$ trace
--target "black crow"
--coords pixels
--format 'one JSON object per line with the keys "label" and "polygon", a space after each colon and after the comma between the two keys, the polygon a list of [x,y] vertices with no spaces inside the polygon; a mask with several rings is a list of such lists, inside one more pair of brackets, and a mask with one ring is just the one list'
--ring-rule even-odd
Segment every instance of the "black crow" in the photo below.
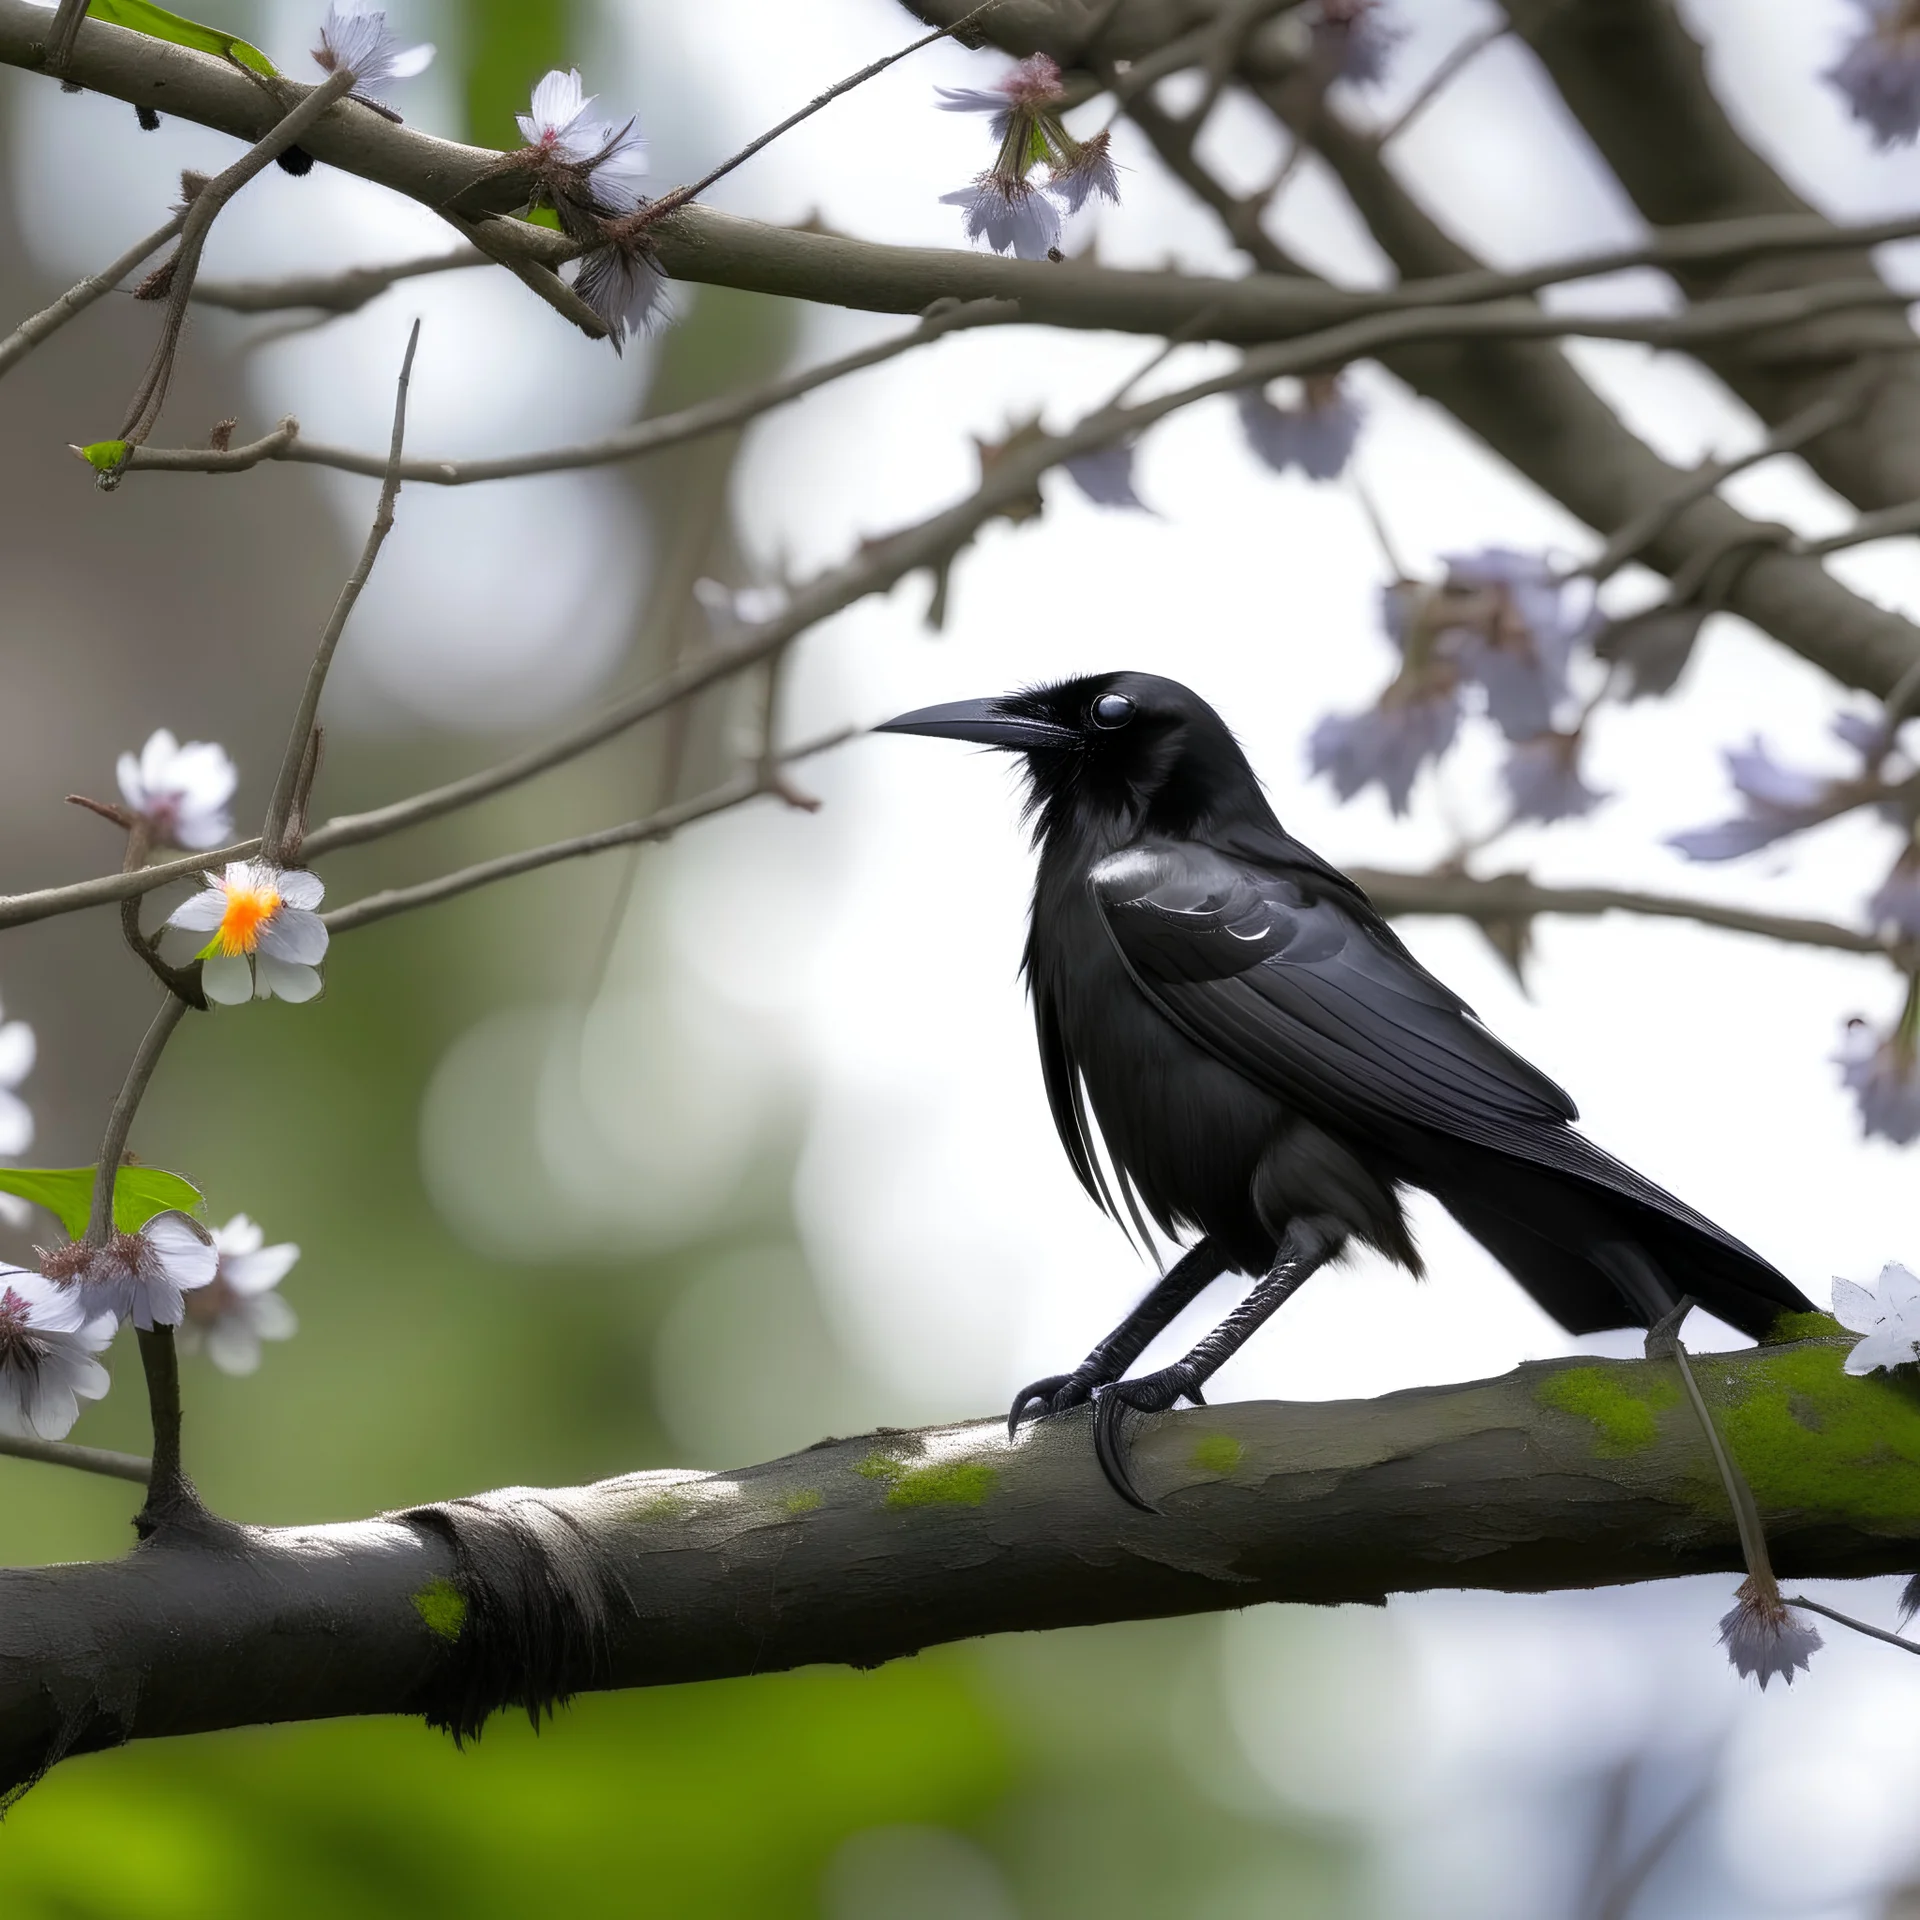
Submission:
{"label": "black crow", "polygon": [[[1035,1381],[1015,1398],[1008,1425],[1094,1401],[1098,1458],[1116,1490],[1141,1506],[1118,1445],[1120,1413],[1200,1401],[1203,1383],[1309,1276],[1357,1239],[1419,1275],[1400,1191],[1426,1189],[1570,1332],[1653,1325],[1687,1296],[1755,1338],[1810,1302],[1772,1266],[1717,1226],[1575,1132],[1576,1107],[1561,1089],[1494,1038],[1462,1000],[1420,966],[1356,884],[1283,831],[1238,743],[1213,708],[1184,686],[1152,674],[1113,673],[905,714],[880,730],[978,742],[1024,755],[1039,861],[1024,962],[1052,1116],[1079,1180],[1108,1212],[1196,1239],[1132,1314],[1072,1372]],[[1226,1270],[1258,1277],[1242,1304],[1180,1362],[1134,1380],[1122,1377],[1156,1333]]]}

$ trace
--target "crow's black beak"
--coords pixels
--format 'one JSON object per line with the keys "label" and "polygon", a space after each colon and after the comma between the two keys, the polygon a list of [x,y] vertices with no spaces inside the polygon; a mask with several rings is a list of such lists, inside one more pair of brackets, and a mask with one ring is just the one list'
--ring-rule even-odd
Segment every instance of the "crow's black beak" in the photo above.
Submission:
{"label": "crow's black beak", "polygon": [[990,698],[949,703],[913,711],[878,725],[873,731],[947,738],[1018,751],[1061,749],[1078,745],[1078,736],[1070,729],[1042,719],[1007,714],[999,700]]}

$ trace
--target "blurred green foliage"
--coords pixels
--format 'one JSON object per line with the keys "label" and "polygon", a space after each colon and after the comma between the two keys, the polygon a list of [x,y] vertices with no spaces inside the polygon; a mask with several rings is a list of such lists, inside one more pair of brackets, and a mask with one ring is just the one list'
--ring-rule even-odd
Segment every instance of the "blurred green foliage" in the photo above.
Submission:
{"label": "blurred green foliage", "polygon": [[479,144],[504,148],[520,144],[513,116],[526,109],[533,85],[550,69],[573,67],[580,60],[575,9],[568,0],[465,0],[467,39],[466,99],[468,138]]}

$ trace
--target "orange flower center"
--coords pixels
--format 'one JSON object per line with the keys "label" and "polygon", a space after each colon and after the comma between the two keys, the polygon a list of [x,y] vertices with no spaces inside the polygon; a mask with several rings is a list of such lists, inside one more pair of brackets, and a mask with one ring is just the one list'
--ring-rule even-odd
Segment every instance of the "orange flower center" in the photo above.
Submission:
{"label": "orange flower center", "polygon": [[255,952],[263,929],[282,906],[280,892],[270,885],[255,886],[229,886],[225,911],[215,937],[216,950],[225,955],[243,955]]}

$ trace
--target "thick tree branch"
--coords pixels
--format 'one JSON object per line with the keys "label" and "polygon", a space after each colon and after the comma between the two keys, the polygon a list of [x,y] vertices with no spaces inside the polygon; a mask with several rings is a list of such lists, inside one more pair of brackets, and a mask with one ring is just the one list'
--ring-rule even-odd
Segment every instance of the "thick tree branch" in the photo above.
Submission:
{"label": "thick tree branch", "polygon": [[[546,1705],[554,1694],[762,1672],[822,1661],[867,1665],[966,1636],[1296,1601],[1331,1605],[1438,1587],[1538,1592],[1740,1568],[1736,1525],[1670,1367],[1640,1361],[1533,1363],[1499,1379],[1356,1402],[1230,1405],[1144,1420],[1132,1432],[1136,1474],[1164,1511],[1145,1516],[1118,1503],[1098,1475],[1084,1412],[1030,1426],[1010,1443],[1003,1421],[834,1441],[764,1466],[726,1473],[640,1473],[573,1490],[514,1490],[347,1526],[245,1531],[223,1549],[153,1542],[117,1563],[0,1572],[0,1783],[29,1782],[50,1759],[122,1741],[288,1719],[417,1710],[471,1728],[491,1705]],[[1821,1340],[1712,1356],[1701,1384],[1759,1500],[1777,1564],[1791,1577],[1853,1577],[1907,1570],[1920,1559],[1920,1512],[1910,1503],[1912,1403],[1900,1386],[1843,1375],[1844,1340]],[[529,1671],[541,1611],[556,1634]]]}
{"label": "thick tree branch", "polygon": [[[1507,8],[1514,26],[1540,58],[1562,96],[1642,214],[1656,227],[1730,219],[1817,218],[1807,204],[1736,131],[1708,81],[1701,50],[1668,0],[1615,0],[1607,6],[1566,6],[1554,0],[1518,0]],[[1700,357],[1764,419],[1775,423],[1804,407],[1844,364],[1864,356],[1876,360],[1880,372],[1870,408],[1808,446],[1806,458],[1822,479],[1863,508],[1882,507],[1920,494],[1920,346],[1903,317],[1861,312],[1705,350]],[[1858,276],[1875,269],[1865,252],[1826,251],[1773,256],[1737,264],[1675,264],[1676,276],[1691,298]]]}

